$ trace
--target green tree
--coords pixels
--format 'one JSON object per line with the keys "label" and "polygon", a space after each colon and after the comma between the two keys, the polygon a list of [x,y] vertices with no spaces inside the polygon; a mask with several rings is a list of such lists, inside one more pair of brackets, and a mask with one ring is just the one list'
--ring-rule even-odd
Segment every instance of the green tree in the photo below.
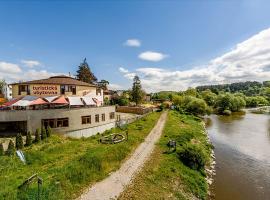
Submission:
{"label": "green tree", "polygon": [[208,89],[206,90],[201,93],[202,97],[209,106],[214,106],[215,103],[217,98],[217,95],[210,90]]}
{"label": "green tree", "polygon": [[0,143],[0,156],[3,156],[5,152],[4,153],[4,148],[2,143]]}
{"label": "green tree", "polygon": [[11,156],[13,156],[15,153],[15,146],[13,140],[10,140],[9,143],[8,148],[6,152],[6,155]]}
{"label": "green tree", "polygon": [[45,140],[47,137],[46,129],[43,127],[42,126],[41,133],[41,140]]}
{"label": "green tree", "polygon": [[5,80],[3,79],[1,80],[0,81],[0,94],[1,94],[3,89],[6,84]]}
{"label": "green tree", "polygon": [[222,114],[226,110],[227,110],[226,113],[230,113],[227,111],[231,111],[234,112],[239,111],[246,106],[246,102],[243,97],[234,95],[229,93],[224,93],[226,94],[222,94],[218,95],[217,100],[215,106],[217,108],[218,112]]}
{"label": "green tree", "polygon": [[133,84],[132,91],[131,90],[132,101],[136,103],[136,105],[140,104],[142,102],[144,94],[144,91],[142,89],[141,82],[138,76],[136,75],[133,80]]}
{"label": "green tree", "polygon": [[109,81],[105,80],[100,80],[102,81],[98,82],[99,87],[100,87],[104,90],[108,90]]}
{"label": "green tree", "polygon": [[48,126],[46,131],[47,137],[50,137],[52,134],[52,130],[50,126]]}
{"label": "green tree", "polygon": [[40,129],[36,129],[35,134],[35,143],[36,143],[40,142],[41,138],[40,131]]}
{"label": "green tree", "polygon": [[28,131],[26,137],[26,142],[25,146],[31,146],[32,142],[32,138],[31,133],[32,132]]}
{"label": "green tree", "polygon": [[97,79],[93,73],[92,73],[88,64],[86,61],[86,57],[83,62],[83,64],[82,62],[78,68],[77,73],[77,75],[76,76],[78,80],[88,83],[94,83],[98,80]]}
{"label": "green tree", "polygon": [[106,105],[110,105],[110,101],[108,97],[105,97],[104,100],[104,104]]}
{"label": "green tree", "polygon": [[185,95],[190,96],[196,97],[197,95],[197,90],[194,88],[188,88],[184,93]]}
{"label": "green tree", "polygon": [[191,101],[186,104],[186,111],[193,114],[197,116],[200,115],[202,115],[209,114],[210,110],[207,105],[205,101],[203,99],[193,98]]}
{"label": "green tree", "polygon": [[21,133],[18,133],[16,137],[16,148],[19,149],[23,149],[23,145],[24,147],[23,142],[23,138]]}

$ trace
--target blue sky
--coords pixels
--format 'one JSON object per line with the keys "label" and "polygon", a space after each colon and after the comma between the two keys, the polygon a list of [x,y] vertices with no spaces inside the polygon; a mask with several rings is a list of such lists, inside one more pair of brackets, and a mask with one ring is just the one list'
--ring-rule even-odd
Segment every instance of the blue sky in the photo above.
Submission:
{"label": "blue sky", "polygon": [[[179,90],[191,86],[202,84],[229,82],[252,79],[257,80],[266,80],[270,77],[264,63],[263,67],[253,61],[244,60],[239,69],[239,60],[244,55],[234,55],[234,61],[228,64],[228,60],[224,60],[223,56],[229,53],[250,52],[249,49],[238,49],[238,45],[255,37],[251,43],[251,49],[257,42],[256,36],[262,31],[266,30],[259,39],[264,38],[265,42],[259,43],[264,46],[257,47],[259,52],[263,48],[268,53],[269,48],[265,47],[270,38],[264,36],[269,36],[270,18],[270,1],[243,1],[239,0],[215,1],[141,1],[136,1],[42,1],[37,2],[31,1],[0,1],[0,78],[4,78],[10,82],[14,81],[41,78],[58,73],[70,73],[75,74],[78,64],[86,57],[91,69],[99,79],[108,79],[113,88],[129,88],[133,74],[139,74],[147,91],[166,90]],[[238,70],[246,67],[246,70],[256,68],[256,74],[251,75]],[[132,39],[138,46],[128,46],[125,42]],[[213,75],[222,71],[218,78]],[[252,66],[245,66],[252,62]]]}

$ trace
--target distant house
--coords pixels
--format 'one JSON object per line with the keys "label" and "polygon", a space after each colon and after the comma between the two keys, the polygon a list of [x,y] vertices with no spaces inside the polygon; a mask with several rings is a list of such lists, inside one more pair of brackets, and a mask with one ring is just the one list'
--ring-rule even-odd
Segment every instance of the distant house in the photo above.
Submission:
{"label": "distant house", "polygon": [[12,99],[12,86],[7,84],[5,86],[4,84],[4,88],[3,86],[1,93],[2,92],[4,98],[8,100]]}
{"label": "distant house", "polygon": [[151,102],[151,94],[146,94],[144,97],[144,101],[147,102]]}

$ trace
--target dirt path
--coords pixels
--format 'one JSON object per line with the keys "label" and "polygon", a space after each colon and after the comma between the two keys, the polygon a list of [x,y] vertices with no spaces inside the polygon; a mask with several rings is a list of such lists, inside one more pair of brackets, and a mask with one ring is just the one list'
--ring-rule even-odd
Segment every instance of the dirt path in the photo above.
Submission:
{"label": "dirt path", "polygon": [[108,177],[100,182],[96,183],[77,200],[107,200],[116,199],[125,188],[131,181],[133,176],[141,169],[143,165],[149,157],[153,150],[156,142],[158,141],[162,133],[163,128],[165,124],[167,116],[167,112],[163,112],[157,123],[146,138],[144,142],[140,144],[140,145],[135,151],[133,155],[127,160],[123,164],[120,169],[114,172]]}

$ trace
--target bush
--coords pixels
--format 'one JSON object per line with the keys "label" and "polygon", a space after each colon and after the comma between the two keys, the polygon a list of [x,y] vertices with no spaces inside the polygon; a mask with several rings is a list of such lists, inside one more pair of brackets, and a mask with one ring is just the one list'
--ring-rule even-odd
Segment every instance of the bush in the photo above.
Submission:
{"label": "bush", "polygon": [[13,141],[11,140],[10,140],[7,151],[6,150],[6,155],[11,156],[13,156],[15,153],[15,146]]}
{"label": "bush", "polygon": [[0,156],[3,156],[4,154],[4,148],[2,143],[0,143]]}
{"label": "bush", "polygon": [[40,142],[41,138],[40,133],[40,129],[36,129],[35,136],[35,143],[36,143]]}
{"label": "bush", "polygon": [[18,133],[16,137],[16,148],[19,149],[23,149],[24,145],[23,144],[23,139],[21,133]]}
{"label": "bush", "polygon": [[48,126],[46,131],[47,135],[47,137],[50,137],[52,134],[52,130],[50,126]]}
{"label": "bush", "polygon": [[224,110],[223,113],[225,115],[231,115],[232,112],[229,110]]}
{"label": "bush", "polygon": [[31,131],[27,132],[26,138],[26,142],[25,146],[30,146],[32,143],[32,137],[30,132]]}
{"label": "bush", "polygon": [[184,145],[182,150],[179,153],[178,151],[178,155],[181,161],[186,165],[192,169],[197,170],[205,169],[204,168],[204,167],[207,161],[207,157],[206,154],[201,148],[194,144],[189,143]]}
{"label": "bush", "polygon": [[46,129],[43,127],[42,126],[41,133],[41,140],[45,140],[47,137]]}

